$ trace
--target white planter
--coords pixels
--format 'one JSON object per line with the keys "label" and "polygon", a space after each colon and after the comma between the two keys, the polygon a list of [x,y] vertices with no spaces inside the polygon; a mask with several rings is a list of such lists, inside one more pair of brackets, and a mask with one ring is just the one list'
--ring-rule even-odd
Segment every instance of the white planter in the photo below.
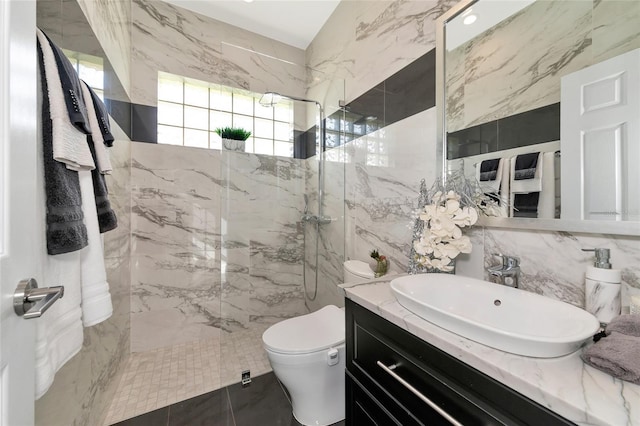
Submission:
{"label": "white planter", "polygon": [[227,150],[245,152],[245,141],[239,140],[227,139],[223,138],[222,141],[223,149]]}

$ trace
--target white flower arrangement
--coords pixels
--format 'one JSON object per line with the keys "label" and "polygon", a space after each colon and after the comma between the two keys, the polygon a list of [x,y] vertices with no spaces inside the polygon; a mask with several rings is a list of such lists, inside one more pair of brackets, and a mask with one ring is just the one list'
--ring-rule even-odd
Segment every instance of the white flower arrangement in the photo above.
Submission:
{"label": "white flower arrangement", "polygon": [[469,238],[462,233],[462,228],[475,224],[478,219],[478,214],[474,206],[461,206],[461,196],[452,190],[446,192],[438,191],[431,197],[431,204],[425,205],[417,217],[424,223],[421,235],[412,243],[416,254],[416,261],[420,266],[442,272],[452,272],[454,268],[452,260],[456,258],[460,253],[471,253],[472,246]]}

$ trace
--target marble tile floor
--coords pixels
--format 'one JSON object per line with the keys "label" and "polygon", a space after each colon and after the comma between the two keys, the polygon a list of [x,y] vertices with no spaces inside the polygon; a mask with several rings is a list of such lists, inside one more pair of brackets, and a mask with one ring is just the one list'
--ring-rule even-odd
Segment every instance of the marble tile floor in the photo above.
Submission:
{"label": "marble tile floor", "polygon": [[[117,423],[115,426],[176,426],[180,425],[189,426],[203,425],[214,426],[300,426],[293,416],[289,399],[285,391],[272,372],[260,376],[254,377],[251,384],[246,387],[236,384],[211,392]],[[332,426],[344,426],[345,422],[341,421]]]}
{"label": "marble tile floor", "polygon": [[268,326],[256,325],[253,329],[222,334],[221,338],[203,340],[185,343],[155,350],[131,354],[108,412],[105,424],[109,425],[216,390],[240,381],[242,370],[250,369],[252,377],[272,371],[266,355],[262,347],[261,335]]}

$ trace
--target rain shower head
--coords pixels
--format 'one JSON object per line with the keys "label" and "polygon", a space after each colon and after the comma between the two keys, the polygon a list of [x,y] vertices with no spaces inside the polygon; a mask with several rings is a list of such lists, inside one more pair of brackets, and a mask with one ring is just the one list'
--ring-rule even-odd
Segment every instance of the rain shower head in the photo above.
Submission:
{"label": "rain shower head", "polygon": [[266,92],[260,99],[258,103],[264,107],[273,107],[277,104],[282,100],[283,96],[274,92]]}
{"label": "rain shower head", "polygon": [[308,102],[315,103],[321,111],[321,116],[323,113],[323,108],[321,103],[317,101],[309,99],[302,98],[294,96],[283,95],[273,92],[267,92],[259,99],[259,104],[264,107],[273,107],[281,101],[285,99],[296,101]]}

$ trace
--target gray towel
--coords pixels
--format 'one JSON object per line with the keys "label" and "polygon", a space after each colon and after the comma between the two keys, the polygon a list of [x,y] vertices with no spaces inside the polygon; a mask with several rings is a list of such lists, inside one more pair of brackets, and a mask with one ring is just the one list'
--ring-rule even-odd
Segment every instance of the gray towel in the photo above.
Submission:
{"label": "gray towel", "polygon": [[623,334],[631,336],[640,337],[640,315],[629,314],[625,314],[617,317],[612,320],[606,327],[606,333],[610,334],[613,332],[617,332]]}
{"label": "gray towel", "polygon": [[640,385],[640,357],[637,356],[640,352],[640,338],[622,334],[613,331],[610,335],[594,344],[590,347],[582,354],[582,358],[587,364],[608,374],[616,378],[620,379]]}
{"label": "gray towel", "polygon": [[[117,227],[117,219],[114,211],[112,210],[108,196],[108,191],[104,175],[96,168],[91,171],[92,175],[93,185],[100,232],[101,234],[114,229]],[[91,136],[87,136],[88,140],[88,143],[94,162],[97,162],[94,144]]]}
{"label": "gray towel", "polygon": [[[115,138],[111,132],[110,129],[109,117],[105,106],[101,99],[97,95],[91,87],[88,84],[87,87],[89,89],[96,114],[97,119],[99,123],[100,131],[103,136],[104,144],[108,147],[112,146]],[[87,99],[86,102],[90,102]]]}
{"label": "gray towel", "polygon": [[53,160],[52,124],[50,116],[50,108],[48,96],[47,81],[44,71],[44,62],[39,41],[37,46],[42,94],[42,136],[44,163],[44,172],[46,203],[46,237],[48,254],[55,255],[79,250],[88,245],[87,231],[83,221],[84,219],[78,173],[66,168],[65,164]]}
{"label": "gray towel", "polygon": [[539,156],[539,152],[532,152],[534,153],[522,154],[517,156],[515,162],[515,175],[514,180],[534,179],[536,170]]}
{"label": "gray towel", "polygon": [[481,162],[480,167],[480,182],[488,181],[492,181],[496,180],[500,162],[500,158],[496,158],[498,159],[485,160]]}

